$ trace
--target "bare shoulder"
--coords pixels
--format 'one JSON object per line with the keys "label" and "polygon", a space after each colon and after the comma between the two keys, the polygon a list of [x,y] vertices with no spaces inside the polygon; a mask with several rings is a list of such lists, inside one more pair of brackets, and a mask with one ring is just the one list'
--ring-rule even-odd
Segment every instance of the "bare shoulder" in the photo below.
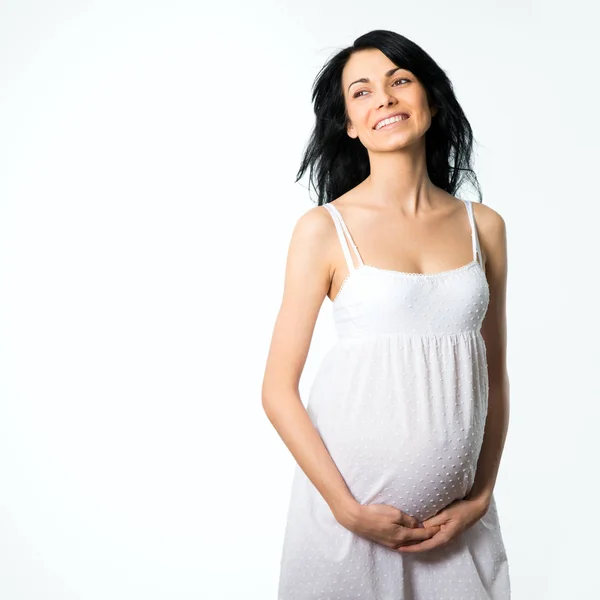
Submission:
{"label": "bare shoulder", "polygon": [[491,207],[481,203],[473,202],[473,212],[476,223],[480,244],[486,265],[493,271],[504,271],[506,266],[507,244],[506,223],[501,214],[496,210]]}
{"label": "bare shoulder", "polygon": [[295,223],[289,244],[286,273],[286,289],[297,297],[305,297],[307,293],[313,294],[317,297],[324,296],[330,286],[333,270],[332,256],[334,256],[335,225],[331,216],[325,206],[315,206],[308,210],[299,217]]}
{"label": "bare shoulder", "polygon": [[316,206],[303,213],[297,220],[294,229],[294,234],[300,237],[310,238],[316,242],[327,236],[332,224],[332,219],[327,210],[324,206]]}
{"label": "bare shoulder", "polygon": [[492,236],[500,234],[506,229],[506,225],[502,215],[490,206],[477,202],[472,202],[474,216],[479,230]]}
{"label": "bare shoulder", "polygon": [[323,206],[315,206],[304,213],[298,218],[295,224],[292,235],[291,246],[296,249],[304,256],[306,260],[316,260],[320,258],[322,263],[324,257],[329,256],[332,250],[335,231],[335,226],[332,218],[327,209]]}

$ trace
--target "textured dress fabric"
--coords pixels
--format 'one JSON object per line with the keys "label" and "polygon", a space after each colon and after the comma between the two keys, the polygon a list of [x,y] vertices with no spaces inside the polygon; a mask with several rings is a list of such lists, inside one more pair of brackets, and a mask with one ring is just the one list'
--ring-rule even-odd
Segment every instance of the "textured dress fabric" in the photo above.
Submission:
{"label": "textured dress fabric", "polygon": [[[337,341],[324,357],[313,382],[305,409],[355,499],[361,504],[384,503],[424,521],[455,500],[464,498],[473,485],[487,415],[489,386],[485,343],[480,330],[489,302],[489,289],[482,260],[471,200],[463,200],[471,228],[473,261],[460,267],[436,273],[407,273],[365,265],[339,210],[331,203],[324,205],[333,218],[349,271],[332,304]],[[355,534],[338,523],[319,492],[296,463],[281,557],[278,600],[505,600],[510,598],[509,569],[494,496],[484,517],[450,541],[433,549],[405,555]],[[355,267],[350,246],[358,262]]]}

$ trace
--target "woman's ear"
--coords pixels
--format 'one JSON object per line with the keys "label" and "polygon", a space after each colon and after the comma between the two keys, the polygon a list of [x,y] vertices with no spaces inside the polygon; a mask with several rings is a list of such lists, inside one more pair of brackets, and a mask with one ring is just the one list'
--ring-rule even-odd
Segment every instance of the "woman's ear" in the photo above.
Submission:
{"label": "woman's ear", "polygon": [[354,127],[351,123],[348,123],[346,128],[348,136],[354,139],[355,139],[358,137],[356,131]]}

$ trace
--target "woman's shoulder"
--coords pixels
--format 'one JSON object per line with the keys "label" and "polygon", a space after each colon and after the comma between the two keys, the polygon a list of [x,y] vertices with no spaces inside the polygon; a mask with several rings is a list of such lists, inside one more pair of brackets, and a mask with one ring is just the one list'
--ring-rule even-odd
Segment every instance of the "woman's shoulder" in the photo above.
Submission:
{"label": "woman's shoulder", "polygon": [[298,217],[294,225],[292,237],[303,242],[305,244],[313,247],[320,246],[322,250],[325,250],[331,242],[335,233],[335,225],[333,219],[324,205],[318,205],[308,209]]}
{"label": "woman's shoulder", "polygon": [[499,211],[483,203],[472,201],[473,213],[478,229],[491,233],[495,232],[496,234],[504,230],[506,226],[505,221]]}

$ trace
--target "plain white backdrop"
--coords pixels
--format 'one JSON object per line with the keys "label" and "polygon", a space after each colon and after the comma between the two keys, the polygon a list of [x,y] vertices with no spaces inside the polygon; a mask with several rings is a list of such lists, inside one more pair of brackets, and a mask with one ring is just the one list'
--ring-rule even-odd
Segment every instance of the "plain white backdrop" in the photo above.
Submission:
{"label": "plain white backdrop", "polygon": [[[600,384],[598,153],[597,6],[591,2],[382,2],[253,2],[5,0],[0,5],[0,597],[4,600],[274,600],[294,460],[260,407],[263,370],[281,295],[288,242],[297,218],[314,206],[305,181],[293,183],[313,122],[310,85],[330,55],[371,29],[392,29],[418,43],[446,70],[476,135],[475,162],[485,201],[506,219],[508,235],[508,352],[511,393],[510,427],[495,492],[516,600],[597,599]],[[325,299],[300,387],[305,399],[320,358],[335,341],[329,301]]]}

